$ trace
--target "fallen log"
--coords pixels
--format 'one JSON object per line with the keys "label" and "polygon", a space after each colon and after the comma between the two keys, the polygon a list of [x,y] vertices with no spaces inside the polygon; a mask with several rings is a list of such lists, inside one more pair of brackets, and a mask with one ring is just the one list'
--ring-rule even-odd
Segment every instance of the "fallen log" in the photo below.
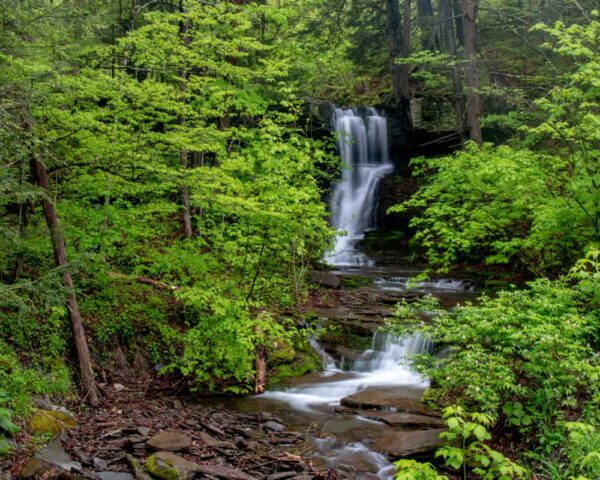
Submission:
{"label": "fallen log", "polygon": [[150,285],[156,288],[166,290],[177,290],[181,288],[180,286],[167,284],[154,279],[137,275],[128,275],[116,272],[109,271],[105,273],[109,276],[109,277],[122,280]]}

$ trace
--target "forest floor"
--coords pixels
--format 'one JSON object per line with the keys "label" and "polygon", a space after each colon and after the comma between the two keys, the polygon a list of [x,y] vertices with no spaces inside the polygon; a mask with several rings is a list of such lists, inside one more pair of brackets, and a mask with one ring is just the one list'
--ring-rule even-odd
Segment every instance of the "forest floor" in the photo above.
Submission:
{"label": "forest floor", "polygon": [[[198,465],[199,478],[233,480],[269,479],[274,480],[294,479],[299,480],[319,479],[338,480],[336,472],[317,472],[302,455],[308,441],[304,433],[290,431],[282,421],[267,412],[253,413],[233,412],[215,402],[211,402],[180,392],[166,380],[146,377],[137,378],[123,374],[112,379],[112,383],[103,385],[102,405],[94,409],[84,408],[76,416],[76,426],[71,429],[64,429],[59,436],[35,454],[35,440],[23,432],[17,440],[20,446],[4,465],[0,462],[0,472],[11,472],[9,478],[54,478],[108,480],[151,479],[143,469],[147,460],[156,450],[169,451]],[[170,432],[167,436],[156,437],[160,432]]]}

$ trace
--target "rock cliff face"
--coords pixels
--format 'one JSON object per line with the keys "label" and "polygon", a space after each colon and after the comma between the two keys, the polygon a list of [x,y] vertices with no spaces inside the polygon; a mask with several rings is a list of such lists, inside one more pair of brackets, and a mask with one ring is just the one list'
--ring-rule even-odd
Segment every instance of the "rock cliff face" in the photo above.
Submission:
{"label": "rock cliff face", "polygon": [[[434,156],[448,154],[460,146],[460,140],[457,132],[450,130],[440,130],[448,127],[448,122],[431,120],[448,116],[442,107],[422,99],[406,99],[395,105],[376,105],[377,112],[385,112],[390,143],[390,158],[394,164],[394,174],[386,176],[380,183],[377,191],[378,205],[377,228],[383,236],[393,231],[406,241],[413,235],[408,225],[413,212],[386,215],[386,211],[391,207],[409,198],[418,188],[418,180],[411,175],[410,159],[419,156]],[[321,138],[331,133],[331,122],[334,106],[329,102],[321,100],[307,99],[305,106],[305,113],[312,137]],[[381,242],[381,237],[375,240],[381,249],[386,249]],[[369,234],[372,239],[377,235]],[[359,110],[363,107],[353,107]]]}

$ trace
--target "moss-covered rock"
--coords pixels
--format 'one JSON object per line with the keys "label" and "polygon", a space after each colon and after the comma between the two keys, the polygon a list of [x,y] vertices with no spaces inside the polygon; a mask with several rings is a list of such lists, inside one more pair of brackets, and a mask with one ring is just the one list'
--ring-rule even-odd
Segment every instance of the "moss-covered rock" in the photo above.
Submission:
{"label": "moss-covered rock", "polygon": [[278,337],[272,341],[270,345],[267,348],[268,359],[270,365],[275,366],[292,362],[294,359],[296,354],[296,350],[289,339],[284,337]]}
{"label": "moss-covered rock", "polygon": [[345,276],[341,278],[341,283],[344,288],[356,288],[373,284],[373,279],[369,277],[365,277],[357,275],[352,275],[350,276]]}
{"label": "moss-covered rock", "polygon": [[199,465],[189,461],[179,456],[169,452],[158,452],[148,457],[145,466],[146,471],[156,477],[165,480],[192,480],[199,470]]}
{"label": "moss-covered rock", "polygon": [[288,378],[301,376],[318,370],[322,368],[322,362],[320,358],[305,340],[299,344],[296,345],[294,357],[291,362],[281,364],[275,367],[268,379],[269,385],[276,385]]}
{"label": "moss-covered rock", "polygon": [[64,429],[69,429],[75,427],[76,423],[74,419],[69,415],[60,411],[50,411],[38,409],[34,411],[33,415],[30,418],[28,424],[29,429],[32,433],[39,434],[48,434],[55,435],[59,433]]}

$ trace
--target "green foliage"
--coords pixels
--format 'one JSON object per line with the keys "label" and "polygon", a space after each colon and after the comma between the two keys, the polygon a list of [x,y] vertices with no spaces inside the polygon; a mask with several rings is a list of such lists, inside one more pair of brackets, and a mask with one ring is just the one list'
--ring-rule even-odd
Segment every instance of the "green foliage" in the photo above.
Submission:
{"label": "green foliage", "polygon": [[429,159],[416,159],[411,162],[417,175],[428,175],[425,183],[413,197],[389,211],[404,211],[415,208],[420,212],[411,222],[431,264],[445,270],[452,264],[463,260],[493,264],[519,263],[535,274],[554,274],[564,271],[585,253],[588,247],[600,241],[600,164],[598,135],[600,88],[597,80],[600,70],[600,59],[598,45],[600,22],[593,20],[587,24],[567,27],[558,22],[554,27],[537,26],[556,40],[552,50],[568,64],[555,87],[535,102],[540,114],[529,126],[521,126],[522,138],[512,139],[512,147],[483,145],[480,149],[472,145],[452,156]]}
{"label": "green foliage", "polygon": [[480,478],[490,480],[496,479],[501,480],[511,480],[517,478],[524,478],[526,474],[525,469],[507,458],[501,453],[489,447],[485,442],[492,438],[488,430],[492,423],[492,417],[486,414],[474,412],[469,414],[461,406],[451,406],[444,409],[443,416],[448,428],[447,432],[443,432],[439,435],[448,440],[449,444],[437,450],[434,456],[443,458],[446,465],[455,469],[459,469],[463,466],[467,467]]}
{"label": "green foliage", "polygon": [[438,474],[435,468],[430,463],[423,463],[413,460],[403,459],[395,462],[396,472],[395,480],[447,480],[448,477]]}
{"label": "green foliage", "polygon": [[[403,324],[413,324],[439,344],[450,346],[448,355],[440,359],[424,354],[414,360],[416,367],[431,378],[431,387],[427,393],[427,398],[440,404],[454,403],[466,408],[482,412],[498,423],[495,431],[509,433],[536,451],[544,459],[569,456],[568,449],[561,454],[556,452],[565,440],[563,424],[566,419],[578,418],[592,426],[597,425],[600,395],[598,380],[600,373],[596,352],[599,329],[597,302],[598,280],[598,251],[593,250],[565,277],[555,281],[539,280],[530,283],[527,289],[500,292],[493,298],[481,297],[476,305],[459,306],[450,313],[431,306],[432,301],[429,297],[423,304],[410,305],[406,302],[399,305],[396,314]],[[485,440],[483,432],[475,433],[475,427],[464,427],[465,422],[453,420],[449,423],[450,433],[455,426],[471,431],[480,441]],[[430,325],[422,325],[417,310],[424,308],[435,314]],[[447,450],[448,457],[456,453],[455,462],[460,460],[457,450]]]}
{"label": "green foliage", "polygon": [[[443,416],[448,430],[441,433],[440,437],[447,440],[447,445],[440,447],[435,453],[435,457],[443,459],[445,466],[457,470],[462,470],[463,478],[467,478],[467,471],[473,473],[479,478],[490,480],[511,480],[525,477],[527,472],[524,468],[506,457],[486,444],[492,437],[488,430],[492,426],[493,420],[490,415],[474,412],[469,413],[460,406],[449,406],[444,409]],[[418,462],[413,460],[401,460],[395,463],[396,469],[396,480],[444,480],[448,477],[439,474],[431,464]]]}

